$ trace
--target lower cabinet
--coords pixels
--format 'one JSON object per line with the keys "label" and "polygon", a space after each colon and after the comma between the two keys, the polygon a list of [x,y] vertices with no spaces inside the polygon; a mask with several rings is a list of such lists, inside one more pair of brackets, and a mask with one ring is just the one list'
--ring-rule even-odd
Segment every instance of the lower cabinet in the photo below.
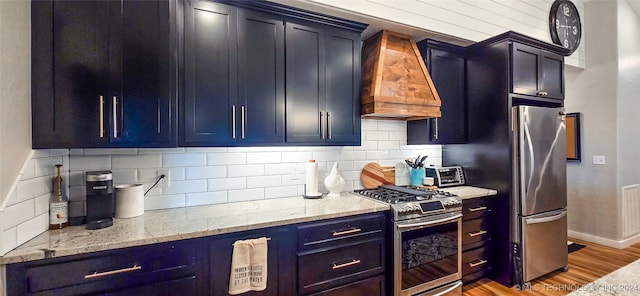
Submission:
{"label": "lower cabinet", "polygon": [[489,276],[493,266],[493,257],[491,251],[492,242],[495,235],[495,231],[492,225],[491,214],[493,210],[493,197],[480,197],[476,198],[463,200],[463,224],[462,228],[463,236],[462,271],[463,276],[462,281],[466,284],[480,279]]}
{"label": "lower cabinet", "polygon": [[267,282],[266,289],[262,291],[251,291],[240,295],[295,295],[295,232],[288,227],[278,227],[269,229],[263,229],[255,231],[250,231],[225,235],[221,239],[216,236],[212,237],[210,244],[210,258],[209,263],[211,278],[210,276],[211,293],[208,295],[229,295],[228,292],[234,243],[239,240],[254,239],[264,237],[268,239],[267,247],[268,251],[267,260]]}
{"label": "lower cabinet", "polygon": [[198,295],[206,293],[209,275],[205,265],[201,264],[208,257],[206,247],[199,239],[182,241],[94,253],[83,255],[48,259],[7,265],[7,295],[139,295],[144,294],[171,295],[185,292],[189,295]]}

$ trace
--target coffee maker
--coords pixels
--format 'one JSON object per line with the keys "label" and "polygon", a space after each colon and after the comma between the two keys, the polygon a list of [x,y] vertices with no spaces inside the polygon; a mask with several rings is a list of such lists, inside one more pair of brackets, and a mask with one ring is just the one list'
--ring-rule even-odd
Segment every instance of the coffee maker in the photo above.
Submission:
{"label": "coffee maker", "polygon": [[114,205],[114,192],[112,171],[107,170],[105,171],[94,171],[86,172],[86,228],[91,230],[105,228],[113,225]]}

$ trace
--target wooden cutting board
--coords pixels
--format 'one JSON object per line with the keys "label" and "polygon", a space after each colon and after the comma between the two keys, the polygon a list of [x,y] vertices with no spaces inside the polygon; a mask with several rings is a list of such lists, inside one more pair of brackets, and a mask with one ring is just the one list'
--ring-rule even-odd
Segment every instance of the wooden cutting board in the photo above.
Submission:
{"label": "wooden cutting board", "polygon": [[376,188],[382,185],[395,185],[395,167],[392,166],[384,167],[376,163],[368,163],[363,169],[361,173],[361,182],[366,189],[371,189]]}

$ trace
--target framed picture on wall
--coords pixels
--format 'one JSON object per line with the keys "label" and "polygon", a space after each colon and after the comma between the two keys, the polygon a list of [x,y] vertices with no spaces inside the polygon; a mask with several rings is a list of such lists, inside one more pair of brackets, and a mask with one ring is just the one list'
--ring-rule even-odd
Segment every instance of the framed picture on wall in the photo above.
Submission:
{"label": "framed picture on wall", "polygon": [[581,161],[581,148],[580,141],[581,143],[580,132],[580,121],[581,113],[567,113],[566,116],[566,157],[567,161]]}

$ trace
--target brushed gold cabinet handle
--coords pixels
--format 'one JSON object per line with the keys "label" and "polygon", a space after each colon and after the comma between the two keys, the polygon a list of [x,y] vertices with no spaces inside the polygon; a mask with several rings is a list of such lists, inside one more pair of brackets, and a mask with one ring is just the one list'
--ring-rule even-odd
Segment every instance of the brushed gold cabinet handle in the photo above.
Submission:
{"label": "brushed gold cabinet handle", "polygon": [[471,237],[473,237],[485,234],[488,232],[484,230],[482,230],[475,232],[471,233],[471,232],[467,234]]}
{"label": "brushed gold cabinet handle", "polygon": [[332,267],[333,270],[344,268],[350,266],[356,265],[361,263],[361,261],[356,259],[352,259],[351,261],[346,263],[340,264],[338,264],[334,263]]}
{"label": "brushed gold cabinet handle", "polygon": [[232,105],[232,138],[235,139],[236,139],[236,106],[234,105]]}
{"label": "brushed gold cabinet handle", "polygon": [[100,112],[99,117],[99,127],[100,129],[99,134],[100,138],[103,138],[104,136],[104,98],[103,96],[99,96],[99,108]]}
{"label": "brushed gold cabinet handle", "polygon": [[485,210],[488,208],[484,206],[480,206],[480,207],[473,208],[469,208],[468,210],[469,212],[473,212]]}
{"label": "brushed gold cabinet handle", "polygon": [[482,260],[477,260],[479,261],[469,263],[469,266],[472,267],[476,267],[484,264],[487,263],[487,260],[480,259]]}
{"label": "brushed gold cabinet handle", "polygon": [[362,231],[360,228],[353,228],[348,230],[342,231],[334,231],[333,234],[334,237],[350,234],[358,233]]}
{"label": "brushed gold cabinet handle", "polygon": [[113,96],[113,137],[116,138],[118,137],[118,133],[117,116],[117,97],[115,96]]}
{"label": "brushed gold cabinet handle", "polygon": [[100,277],[110,275],[129,272],[133,271],[140,270],[143,268],[137,264],[133,266],[128,268],[124,268],[122,269],[97,273],[99,272],[95,272],[92,274],[88,274],[83,277],[86,279],[88,279]]}

